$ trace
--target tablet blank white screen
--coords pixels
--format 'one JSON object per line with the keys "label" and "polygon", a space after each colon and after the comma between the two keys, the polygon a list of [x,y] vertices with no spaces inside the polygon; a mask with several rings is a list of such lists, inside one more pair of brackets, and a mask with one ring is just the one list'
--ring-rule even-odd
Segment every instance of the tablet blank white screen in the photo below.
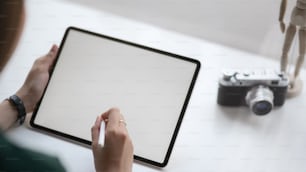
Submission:
{"label": "tablet blank white screen", "polygon": [[37,113],[35,120],[35,124],[70,135],[91,141],[91,134],[90,130],[97,116],[108,110],[110,107],[118,107],[125,118],[128,130],[134,145],[135,155],[158,162],[163,162],[184,103],[185,99],[196,69],[196,64],[191,62],[179,59],[126,44],[99,37],[74,30],[70,30],[57,62],[52,76]]}

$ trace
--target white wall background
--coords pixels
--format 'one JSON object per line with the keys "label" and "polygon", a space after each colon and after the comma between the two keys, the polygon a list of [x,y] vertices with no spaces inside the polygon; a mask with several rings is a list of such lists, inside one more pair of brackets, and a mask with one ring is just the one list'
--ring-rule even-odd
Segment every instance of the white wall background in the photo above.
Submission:
{"label": "white wall background", "polygon": [[[278,19],[279,11],[281,0],[217,0],[127,0],[74,0],[74,2],[93,8],[98,9],[134,20],[150,24],[169,30],[178,32],[216,43],[235,48],[277,59],[277,61],[280,57],[284,36],[280,31]],[[296,2],[295,0],[289,0],[285,18],[287,24],[292,9]],[[295,51],[292,51],[291,55],[295,59],[297,55]],[[293,49],[296,49],[296,43],[296,39]]]}

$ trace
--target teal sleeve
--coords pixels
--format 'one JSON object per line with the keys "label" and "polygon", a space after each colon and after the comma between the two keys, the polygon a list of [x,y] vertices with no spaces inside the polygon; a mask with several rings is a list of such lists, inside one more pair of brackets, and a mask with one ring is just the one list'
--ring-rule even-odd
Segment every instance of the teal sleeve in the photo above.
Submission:
{"label": "teal sleeve", "polygon": [[50,156],[37,152],[31,150],[25,149],[13,144],[6,139],[0,131],[0,171],[3,172],[18,172],[22,171],[37,172],[64,172],[65,170],[64,168],[58,159],[54,157]]}

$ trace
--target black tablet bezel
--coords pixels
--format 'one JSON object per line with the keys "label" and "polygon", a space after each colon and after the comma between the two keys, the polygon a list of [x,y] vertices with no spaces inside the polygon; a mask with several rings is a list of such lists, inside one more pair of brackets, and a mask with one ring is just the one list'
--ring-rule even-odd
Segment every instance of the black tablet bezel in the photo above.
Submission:
{"label": "black tablet bezel", "polygon": [[[116,38],[96,33],[75,27],[69,27],[65,32],[64,36],[61,42],[57,56],[51,71],[50,72],[50,76],[49,81],[51,80],[52,74],[62,50],[65,44],[66,39],[69,35],[69,31],[73,30],[85,33],[106,39],[117,42],[133,46],[158,53],[166,55],[169,57],[175,58],[187,61],[196,64],[196,68],[191,82],[188,91],[178,120],[173,134],[165,157],[163,162],[157,162],[140,156],[134,155],[134,159],[153,165],[159,167],[165,167],[168,162],[177,136],[189,101],[200,69],[201,64],[200,61],[179,55],[152,48],[134,43]],[[79,142],[87,145],[91,145],[91,141],[80,138],[66,134],[62,132],[58,131],[36,124],[35,123],[35,119],[42,100],[46,91],[48,87],[48,83],[40,100],[34,110],[30,121],[30,125],[34,128],[48,132],[62,137],[67,138],[73,141]]]}

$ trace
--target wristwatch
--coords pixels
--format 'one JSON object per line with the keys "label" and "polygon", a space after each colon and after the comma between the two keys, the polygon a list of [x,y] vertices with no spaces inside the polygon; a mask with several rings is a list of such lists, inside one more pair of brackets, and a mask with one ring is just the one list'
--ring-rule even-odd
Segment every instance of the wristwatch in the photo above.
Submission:
{"label": "wristwatch", "polygon": [[22,125],[24,123],[26,115],[26,110],[23,102],[17,95],[13,95],[11,96],[7,99],[16,109],[18,113],[17,120],[18,122],[19,120],[19,125]]}

